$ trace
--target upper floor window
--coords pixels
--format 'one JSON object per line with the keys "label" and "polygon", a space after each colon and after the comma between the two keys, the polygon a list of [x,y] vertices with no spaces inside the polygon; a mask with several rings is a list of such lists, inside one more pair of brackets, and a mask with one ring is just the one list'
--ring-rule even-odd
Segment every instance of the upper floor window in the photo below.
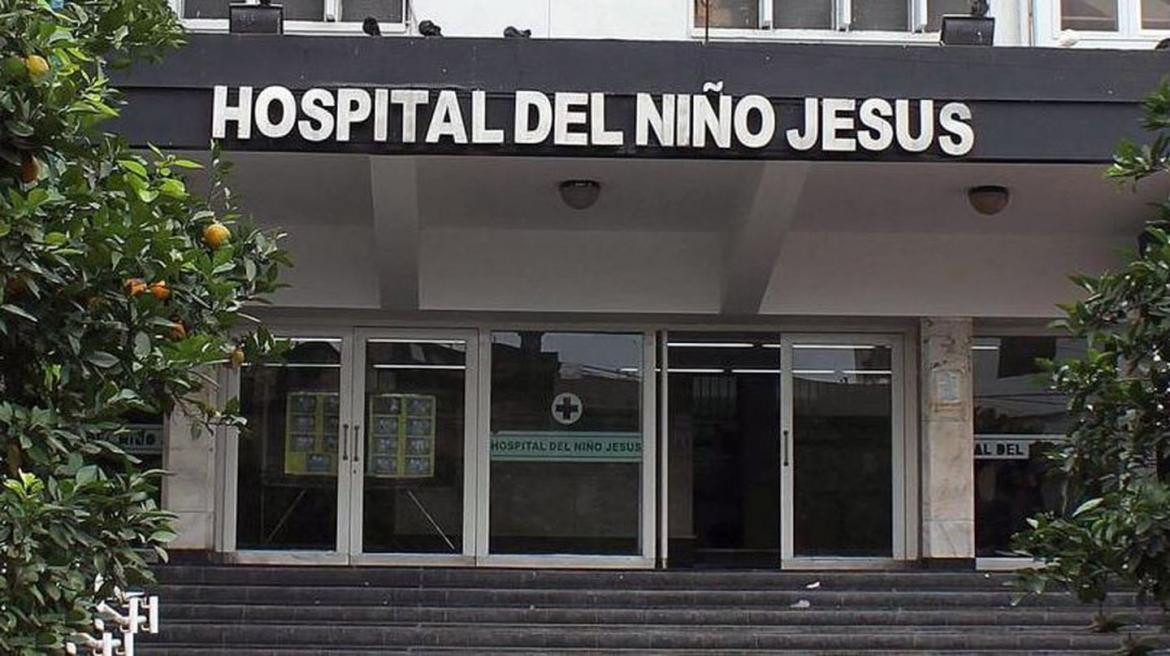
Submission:
{"label": "upper floor window", "polygon": [[[362,22],[368,18],[374,18],[384,26],[405,25],[405,0],[281,0],[286,28],[328,29],[359,30]],[[171,0],[177,14],[193,27],[215,28],[226,29],[230,5],[241,0]],[[249,3],[258,4],[258,0],[243,0]]]}
{"label": "upper floor window", "polygon": [[1170,0],[1045,0],[1038,3],[1036,16],[1037,44],[1052,43],[1066,46],[1099,47],[1128,47],[1143,48],[1150,47],[1170,32]]}
{"label": "upper floor window", "polygon": [[1119,9],[1117,0],[1061,0],[1061,28],[1083,31],[1113,31],[1118,29],[1118,18]]}
{"label": "upper floor window", "polygon": [[906,32],[938,31],[944,14],[966,14],[970,8],[970,0],[694,0],[695,25],[699,28],[709,27],[715,29],[762,29]]}

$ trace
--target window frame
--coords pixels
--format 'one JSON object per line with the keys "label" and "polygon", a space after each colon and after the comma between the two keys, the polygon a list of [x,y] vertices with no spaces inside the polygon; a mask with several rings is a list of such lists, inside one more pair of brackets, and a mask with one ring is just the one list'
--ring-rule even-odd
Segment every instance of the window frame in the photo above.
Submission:
{"label": "window frame", "polygon": [[773,25],[774,0],[758,0],[759,19],[757,28],[739,28],[705,27],[697,24],[696,3],[692,0],[688,0],[688,12],[691,37],[704,38],[709,35],[724,40],[788,40],[806,42],[912,43],[937,44],[939,40],[939,32],[929,32],[925,30],[928,20],[928,5],[930,0],[906,0],[909,4],[909,24],[906,31],[874,30],[851,30],[852,3],[859,0],[833,0],[833,27],[829,29],[786,28]]}
{"label": "window frame", "polygon": [[[363,34],[362,22],[343,22],[339,20],[345,0],[321,0],[323,7],[323,21],[286,20],[283,25],[284,34],[308,35]],[[229,28],[229,19],[195,19],[183,17],[184,0],[167,0],[185,29],[195,32],[227,32]],[[409,3],[405,0],[400,0],[403,6],[403,21],[398,23],[378,21],[382,34],[406,34],[408,30],[408,15]],[[256,5],[260,4],[259,0],[238,0],[243,3]]]}
{"label": "window frame", "polygon": [[1063,13],[1060,0],[1036,0],[1035,13],[1035,45],[1059,47],[1062,36],[1067,32],[1077,36],[1077,41],[1068,47],[1095,48],[1149,48],[1159,40],[1170,37],[1170,29],[1148,29],[1143,27],[1141,5],[1138,0],[1114,0],[1118,8],[1118,29],[1114,31],[1094,31],[1066,30],[1062,28]]}

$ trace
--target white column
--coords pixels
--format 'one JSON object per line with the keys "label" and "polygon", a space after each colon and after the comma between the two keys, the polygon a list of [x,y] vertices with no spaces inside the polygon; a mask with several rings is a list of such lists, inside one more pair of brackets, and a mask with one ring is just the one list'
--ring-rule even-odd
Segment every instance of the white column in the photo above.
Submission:
{"label": "white column", "polygon": [[168,546],[176,550],[213,551],[215,544],[216,473],[215,462],[216,436],[205,429],[196,425],[195,420],[177,408],[165,421],[166,434],[163,467],[170,473],[162,481],[162,503],[164,508],[176,514],[175,528],[179,536]]}
{"label": "white column", "polygon": [[975,557],[974,498],[974,440],[972,418],[972,370],[971,357],[972,321],[966,318],[923,318],[921,322],[921,432],[922,558],[930,560],[964,562]]}

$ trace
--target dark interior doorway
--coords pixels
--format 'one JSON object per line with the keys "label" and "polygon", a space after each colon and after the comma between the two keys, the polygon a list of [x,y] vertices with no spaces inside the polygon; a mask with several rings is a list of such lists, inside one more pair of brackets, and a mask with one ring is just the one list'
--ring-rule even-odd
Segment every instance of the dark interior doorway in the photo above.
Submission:
{"label": "dark interior doorway", "polygon": [[781,352],[779,335],[767,333],[670,333],[668,344],[669,395],[669,478],[670,566],[684,567],[776,568],[780,562],[780,494]]}

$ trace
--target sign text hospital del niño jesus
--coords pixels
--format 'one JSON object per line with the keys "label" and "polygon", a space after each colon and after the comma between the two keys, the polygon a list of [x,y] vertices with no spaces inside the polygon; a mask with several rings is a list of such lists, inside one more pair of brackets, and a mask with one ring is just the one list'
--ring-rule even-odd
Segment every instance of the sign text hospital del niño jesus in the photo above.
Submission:
{"label": "sign text hospital del ni\u00f1o jesus", "polygon": [[967,103],[925,99],[817,97],[774,99],[752,94],[738,96],[722,93],[722,82],[704,84],[703,93],[611,94],[596,92],[518,90],[504,94],[446,89],[340,87],[295,91],[283,86],[214,86],[211,137],[272,148],[290,140],[311,149],[332,146],[366,152],[441,152],[542,149],[639,152],[646,150],[679,154],[699,152],[716,157],[757,153],[909,155],[927,154],[939,157],[962,157],[970,152],[976,143],[972,112]]}

